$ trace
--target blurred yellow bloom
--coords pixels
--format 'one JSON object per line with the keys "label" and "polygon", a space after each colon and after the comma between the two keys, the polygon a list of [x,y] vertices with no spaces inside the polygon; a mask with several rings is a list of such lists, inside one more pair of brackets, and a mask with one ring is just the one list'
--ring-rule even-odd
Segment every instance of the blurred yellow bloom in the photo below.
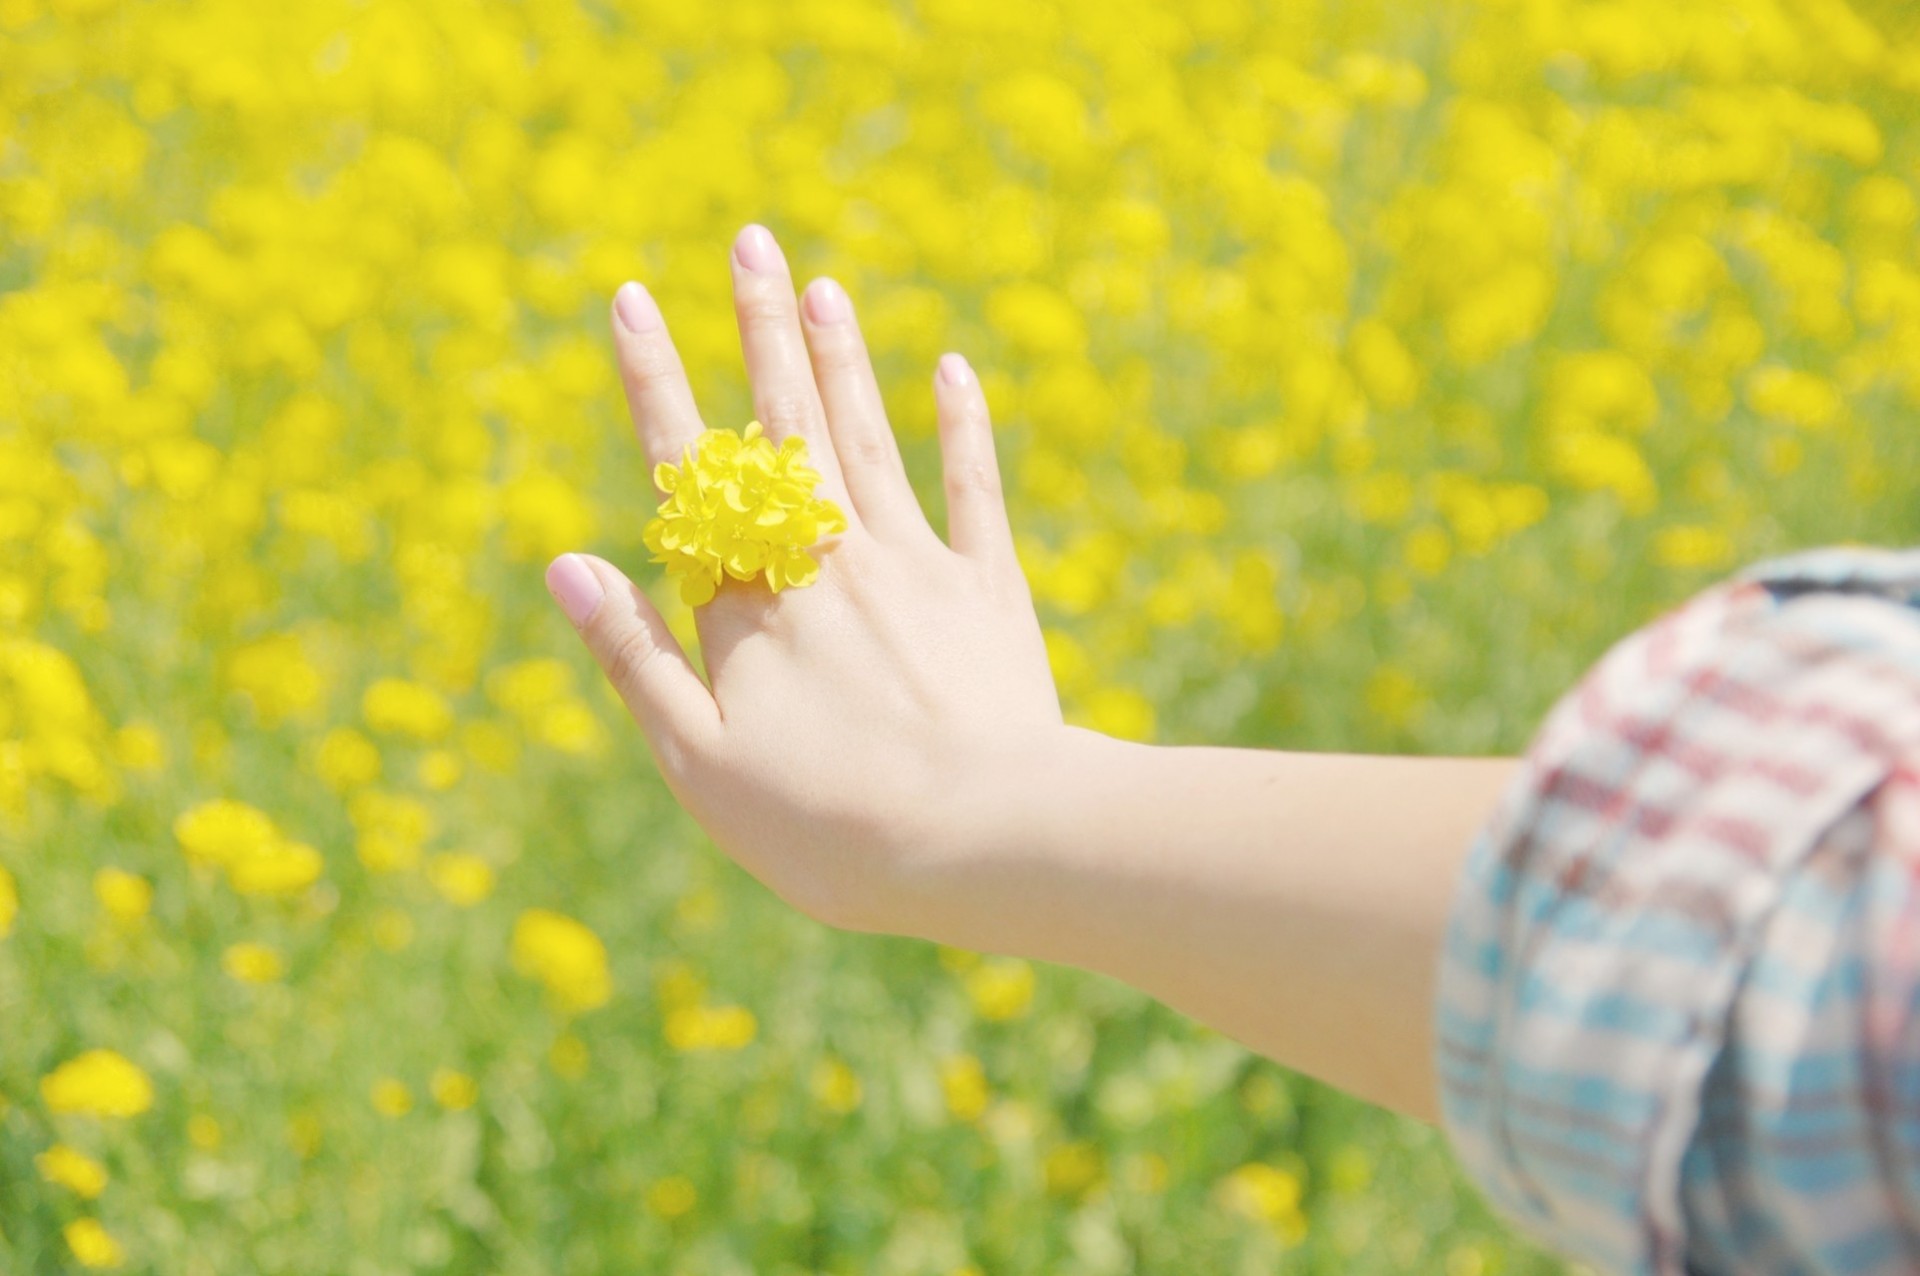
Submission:
{"label": "blurred yellow bloom", "polygon": [[959,1121],[976,1121],[986,1110],[990,1094],[984,1070],[977,1057],[962,1054],[943,1060],[940,1071],[942,1093],[949,1113]]}
{"label": "blurred yellow bloom", "polygon": [[556,1074],[568,1080],[577,1080],[586,1075],[591,1062],[590,1050],[582,1039],[571,1033],[563,1033],[555,1039],[548,1053],[548,1062]]}
{"label": "blurred yellow bloom", "polygon": [[145,877],[114,867],[105,867],[96,871],[92,880],[93,893],[101,909],[114,921],[123,925],[131,925],[144,919],[152,908],[153,886]]}
{"label": "blurred yellow bloom", "polygon": [[459,782],[464,769],[459,755],[450,749],[434,749],[421,757],[417,772],[421,785],[430,791],[443,792],[452,788]]}
{"label": "blurred yellow bloom", "polygon": [[370,1100],[375,1110],[383,1116],[396,1119],[405,1116],[412,1111],[414,1104],[412,1092],[404,1082],[391,1077],[377,1079],[370,1090]]}
{"label": "blurred yellow bloom", "polygon": [[757,1020],[749,1010],[738,1006],[687,1005],[670,1010],[666,1017],[664,1029],[668,1044],[676,1051],[718,1050],[723,1051],[742,1049],[753,1042],[757,1035]]}
{"label": "blurred yellow bloom", "polygon": [[321,740],[315,754],[314,771],[329,787],[341,792],[373,782],[381,773],[381,757],[377,747],[361,733],[351,728],[341,727],[330,731]]}
{"label": "blurred yellow bloom", "polygon": [[709,428],[683,452],[680,466],[663,461],[654,468],[654,483],[666,495],[642,534],[645,544],[678,584],[683,601],[695,607],[711,599],[725,576],[747,581],[762,573],[772,591],[809,584],[817,577],[818,563],[807,551],[819,537],[845,531],[849,523],[836,503],[813,495],[821,474],[808,464],[805,438],[790,434],[777,449],[754,420],[741,432]]}
{"label": "blurred yellow bloom", "polygon": [[63,1231],[64,1238],[75,1259],[83,1268],[104,1270],[120,1268],[125,1262],[125,1253],[122,1247],[96,1219],[82,1218],[67,1224]]}
{"label": "blurred yellow bloom", "polygon": [[18,893],[14,878],[8,870],[0,865],[0,938],[5,938],[11,932],[18,913]]}
{"label": "blurred yellow bloom", "polygon": [[95,1048],[66,1061],[40,1081],[42,1098],[50,1112],[112,1118],[130,1117],[146,1112],[154,1102],[154,1091],[146,1072],[112,1049]]}
{"label": "blurred yellow bloom", "polygon": [[116,759],[122,767],[132,771],[151,772],[160,770],[166,763],[166,750],[163,738],[157,729],[147,723],[129,723],[121,728],[115,736],[114,747]]}
{"label": "blurred yellow bloom", "polygon": [[1075,1141],[1056,1146],[1048,1152],[1043,1162],[1043,1180],[1048,1191],[1061,1196],[1076,1197],[1089,1192],[1105,1175],[1105,1162],[1098,1147],[1086,1141]]}
{"label": "blurred yellow bloom", "polygon": [[411,870],[420,864],[425,843],[436,831],[437,823],[429,809],[416,799],[403,795],[362,788],[348,802],[348,815],[357,832],[356,852],[363,866],[373,873],[390,873]]}
{"label": "blurred yellow bloom", "polygon": [[264,944],[249,941],[233,944],[226,949],[222,957],[222,967],[229,976],[241,983],[264,984],[279,980],[285,974],[285,962],[276,949]]}
{"label": "blurred yellow bloom", "polygon": [[983,1019],[999,1021],[1022,1017],[1030,1008],[1035,988],[1035,978],[1031,964],[1018,958],[995,957],[986,960],[964,975],[966,990],[975,1010]]}
{"label": "blurred yellow bloom", "polygon": [[189,1141],[197,1148],[203,1151],[212,1151],[218,1149],[223,1141],[224,1133],[220,1124],[215,1118],[204,1113],[197,1113],[188,1119],[187,1132]]}
{"label": "blurred yellow bloom", "polygon": [[423,741],[438,739],[446,734],[453,724],[452,710],[440,693],[420,683],[390,677],[377,680],[365,689],[362,699],[362,713],[370,728],[379,733],[400,735]]}
{"label": "blurred yellow bloom", "polygon": [[613,995],[606,947],[595,933],[580,922],[553,911],[537,908],[524,911],[515,922],[511,942],[512,962],[521,973],[543,983],[555,1004],[566,1013],[580,1013],[604,1005]]}
{"label": "blurred yellow bloom", "polygon": [[495,871],[485,859],[466,852],[443,852],[430,857],[425,873],[432,887],[446,900],[460,907],[471,907],[485,900],[493,891],[496,879]]}
{"label": "blurred yellow bloom", "polygon": [[684,1176],[674,1175],[658,1180],[649,1186],[644,1198],[647,1211],[661,1219],[670,1220],[684,1216],[694,1209],[698,1200],[697,1192],[691,1181]]}
{"label": "blurred yellow bloom", "polygon": [[411,917],[400,908],[388,907],[376,911],[370,922],[370,933],[377,946],[388,952],[399,952],[409,947],[414,938],[415,928]]}
{"label": "blurred yellow bloom", "polygon": [[83,1199],[90,1200],[97,1198],[106,1188],[109,1176],[104,1166],[76,1149],[64,1144],[55,1144],[35,1157],[36,1168],[45,1181],[65,1188]]}
{"label": "blurred yellow bloom", "polygon": [[861,1102],[863,1090],[859,1077],[843,1060],[830,1056],[817,1060],[812,1073],[810,1087],[816,1102],[829,1111],[839,1114],[846,1114],[858,1108]]}
{"label": "blurred yellow bloom", "polygon": [[221,868],[278,843],[279,834],[271,819],[262,811],[245,803],[230,799],[215,799],[190,808],[175,819],[173,831],[184,852],[193,863]]}
{"label": "blurred yellow bloom", "polygon": [[1262,1162],[1241,1165],[1222,1181],[1220,1187],[1222,1197],[1230,1207],[1241,1213],[1271,1226],[1289,1243],[1296,1243],[1306,1235],[1307,1223],[1301,1211],[1302,1184],[1297,1174]]}
{"label": "blurred yellow bloom", "polygon": [[1736,560],[1736,549],[1732,539],[1724,530],[1690,525],[1665,528],[1656,536],[1653,546],[1653,561],[1663,566],[1685,569],[1718,569],[1730,566]]}
{"label": "blurred yellow bloom", "polygon": [[463,1111],[472,1107],[478,1100],[479,1088],[475,1079],[464,1073],[443,1067],[436,1070],[431,1077],[429,1088],[434,1101],[448,1111]]}
{"label": "blurred yellow bloom", "polygon": [[324,869],[324,862],[317,849],[302,843],[280,840],[228,864],[227,873],[229,884],[236,893],[248,896],[286,896],[295,894],[320,879]]}

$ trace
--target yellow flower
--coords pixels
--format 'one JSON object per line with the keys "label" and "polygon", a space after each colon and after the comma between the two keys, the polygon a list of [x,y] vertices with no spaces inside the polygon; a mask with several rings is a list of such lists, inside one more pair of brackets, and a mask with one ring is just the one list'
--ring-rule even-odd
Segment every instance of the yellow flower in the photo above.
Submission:
{"label": "yellow flower", "polygon": [[433,740],[445,735],[453,723],[452,711],[440,693],[422,684],[396,678],[383,678],[370,685],[362,697],[362,712],[369,726],[377,732],[402,735],[418,740]]}
{"label": "yellow flower", "polygon": [[984,962],[965,976],[967,991],[976,1011],[982,1018],[997,1021],[1013,1019],[1024,1015],[1030,1007],[1035,987],[1034,975],[1030,964],[1017,958],[995,958]]}
{"label": "yellow flower", "polygon": [[279,840],[279,834],[272,821],[265,813],[245,803],[230,799],[216,799],[196,805],[176,818],[172,831],[191,862],[223,868],[236,860],[257,852]]}
{"label": "yellow flower", "polygon": [[651,1185],[646,1194],[646,1209],[657,1217],[668,1220],[680,1217],[688,1213],[696,1206],[698,1198],[694,1185],[685,1176],[673,1175],[659,1180]]}
{"label": "yellow flower", "polygon": [[448,1111],[462,1111],[472,1107],[479,1097],[479,1087],[474,1078],[461,1072],[443,1067],[436,1070],[429,1083],[430,1092],[435,1102]]}
{"label": "yellow flower", "polygon": [[757,1034],[757,1019],[744,1007],[688,1005],[670,1011],[665,1022],[665,1034],[669,1045],[677,1051],[718,1050],[737,1050],[751,1044]]}
{"label": "yellow flower", "polygon": [[95,873],[92,884],[96,900],[110,918],[123,925],[130,925],[143,919],[151,909],[153,891],[151,883],[139,875],[113,867],[105,867]]}
{"label": "yellow flower", "polygon": [[227,947],[222,958],[222,967],[229,976],[242,983],[261,984],[274,982],[285,974],[285,961],[273,947],[255,942],[241,942]]}
{"label": "yellow flower", "polygon": [[0,938],[6,937],[11,931],[18,912],[18,894],[14,879],[5,867],[0,867]]}
{"label": "yellow flower", "polygon": [[683,601],[696,606],[711,600],[725,576],[747,581],[762,573],[773,592],[809,584],[818,576],[818,562],[805,551],[822,535],[846,531],[847,518],[834,502],[812,496],[821,475],[806,462],[806,441],[796,434],[785,438],[777,450],[756,419],[741,432],[710,428],[682,453],[681,466],[662,461],[654,470],[655,485],[667,494],[642,534],[646,545],[679,585]]}
{"label": "yellow flower", "polygon": [[144,1071],[123,1056],[111,1049],[95,1048],[66,1061],[41,1080],[41,1095],[48,1109],[56,1114],[74,1114],[101,1117],[128,1117],[144,1113],[153,1105],[153,1086]]}
{"label": "yellow flower", "polygon": [[67,1189],[83,1199],[90,1200],[97,1198],[107,1186],[108,1174],[104,1166],[76,1149],[64,1144],[56,1144],[35,1157],[35,1165],[44,1181]]}
{"label": "yellow flower", "polygon": [[377,1112],[384,1116],[396,1119],[407,1115],[412,1109],[414,1100],[411,1091],[402,1081],[386,1076],[376,1081],[370,1092],[371,1103]]}
{"label": "yellow flower", "polygon": [[841,1114],[849,1113],[860,1106],[863,1090],[860,1079],[843,1060],[827,1056],[816,1063],[811,1080],[811,1088],[816,1101],[829,1111]]}
{"label": "yellow flower", "polygon": [[381,756],[376,745],[363,734],[351,728],[341,727],[332,730],[322,739],[314,755],[313,770],[330,787],[340,792],[369,783],[378,778],[381,770]]}
{"label": "yellow flower", "polygon": [[114,1269],[124,1265],[125,1257],[123,1248],[96,1219],[84,1218],[67,1224],[63,1232],[67,1244],[75,1259],[82,1267],[90,1269]]}
{"label": "yellow flower", "polygon": [[571,1014],[598,1008],[611,998],[612,986],[605,946],[596,934],[580,922],[550,910],[534,908],[524,911],[516,922],[511,940],[512,962],[521,973],[541,981],[560,1008]]}
{"label": "yellow flower", "polygon": [[476,855],[462,852],[448,852],[434,855],[428,862],[425,875],[433,887],[445,900],[462,907],[471,907],[485,900],[492,892],[496,879],[495,871],[487,861]]}
{"label": "yellow flower", "polygon": [[978,1059],[971,1055],[958,1055],[943,1061],[940,1072],[940,1081],[943,1094],[949,1113],[958,1120],[971,1121],[978,1119],[986,1110],[990,1094],[983,1067]]}
{"label": "yellow flower", "polygon": [[1043,1163],[1043,1175],[1048,1192],[1067,1197],[1080,1196],[1096,1185],[1105,1174],[1104,1161],[1098,1148],[1090,1142],[1078,1141],[1058,1146],[1049,1152]]}
{"label": "yellow flower", "polygon": [[1301,1210],[1302,1184],[1298,1174],[1265,1163],[1256,1162],[1242,1165],[1219,1184],[1221,1197],[1229,1207],[1246,1216],[1268,1224],[1284,1240],[1291,1244],[1304,1238],[1307,1228],[1305,1217]]}
{"label": "yellow flower", "polygon": [[237,894],[253,896],[286,896],[299,892],[319,879],[325,865],[317,849],[302,843],[280,840],[228,864],[228,883]]}

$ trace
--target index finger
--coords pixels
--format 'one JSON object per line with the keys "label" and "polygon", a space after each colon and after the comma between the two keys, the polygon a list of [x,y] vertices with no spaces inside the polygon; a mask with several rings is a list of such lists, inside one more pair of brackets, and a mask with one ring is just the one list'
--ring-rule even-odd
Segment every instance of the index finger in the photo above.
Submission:
{"label": "index finger", "polygon": [[704,428],[683,366],[656,302],[642,285],[628,281],[614,296],[612,324],[621,379],[634,426],[645,453],[649,472],[662,461],[678,463],[685,447],[693,443]]}

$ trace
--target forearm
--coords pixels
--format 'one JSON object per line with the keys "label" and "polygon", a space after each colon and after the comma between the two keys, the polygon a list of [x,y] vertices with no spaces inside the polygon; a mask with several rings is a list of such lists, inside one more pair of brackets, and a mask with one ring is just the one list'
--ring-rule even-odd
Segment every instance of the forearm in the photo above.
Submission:
{"label": "forearm", "polygon": [[1470,843],[1512,772],[1512,760],[1315,754],[1211,747],[1153,747],[1071,728],[1021,767],[995,826],[998,840],[968,895],[991,905],[964,910],[967,940],[977,947],[1069,964],[1117,977],[1268,1056],[1376,1102],[1431,1120],[1437,1112],[1431,1053],[1431,1000],[1455,877]]}

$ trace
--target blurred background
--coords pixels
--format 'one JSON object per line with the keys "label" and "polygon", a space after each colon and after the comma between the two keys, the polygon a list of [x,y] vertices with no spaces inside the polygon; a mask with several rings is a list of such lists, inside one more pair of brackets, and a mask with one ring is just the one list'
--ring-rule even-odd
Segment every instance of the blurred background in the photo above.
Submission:
{"label": "blurred background", "polygon": [[794,915],[717,853],[676,806],[540,580],[553,553],[599,551],[647,582],[685,641],[691,620],[639,546],[654,498],[622,407],[605,325],[611,291],[632,276],[662,299],[712,425],[750,414],[727,292],[729,239],[749,219],[772,226],[802,278],[832,272],[860,306],[916,486],[942,519],[929,378],[941,350],[969,354],[994,406],[1014,523],[1072,720],[1127,738],[1309,749],[1517,752],[1547,707],[1611,641],[1747,561],[1839,540],[1907,544],[1920,532],[1920,30],[1903,5],[1832,0],[1043,0],[581,0],[575,3],[0,0],[0,1270],[184,1273],[883,1273],[1530,1273],[1562,1270],[1486,1214],[1434,1133],[1289,1073],[1105,979],[983,954],[832,932]]}

